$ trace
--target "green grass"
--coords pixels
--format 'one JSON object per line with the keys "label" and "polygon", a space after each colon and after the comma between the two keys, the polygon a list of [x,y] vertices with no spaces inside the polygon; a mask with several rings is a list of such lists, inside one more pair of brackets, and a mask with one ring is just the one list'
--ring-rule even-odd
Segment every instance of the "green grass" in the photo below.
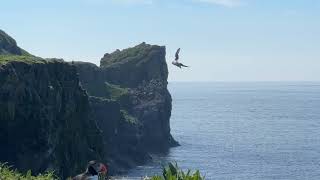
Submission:
{"label": "green grass", "polygon": [[[177,164],[168,163],[170,164],[168,166],[163,168],[163,173],[161,176],[157,175],[149,178],[145,178],[145,180],[204,180],[205,178],[201,175],[199,171],[192,172],[189,170],[185,172],[179,168]],[[36,176],[32,176],[31,171],[29,171],[23,174],[9,167],[5,164],[0,164],[0,180],[58,180],[60,179],[53,174],[55,173],[49,172],[44,174],[40,174]],[[72,179],[68,178],[68,180]]]}
{"label": "green grass", "polygon": [[28,171],[28,172],[24,174],[19,172],[18,171],[13,169],[9,167],[5,164],[0,164],[0,179],[3,180],[57,180],[58,178],[51,172],[49,172],[44,174],[40,174],[36,176],[31,175],[31,171]]}
{"label": "green grass", "polygon": [[126,110],[122,109],[120,111],[122,115],[125,119],[126,121],[132,124],[137,124],[138,122],[137,118],[136,118],[129,114]]}
{"label": "green grass", "polygon": [[203,180],[205,179],[200,173],[198,170],[194,172],[192,172],[189,170],[186,172],[185,172],[179,168],[177,164],[168,163],[170,164],[168,166],[163,168],[163,172],[162,176],[154,176],[149,179],[152,180]]}
{"label": "green grass", "polygon": [[110,54],[110,57],[108,57],[107,61],[101,61],[101,65],[106,67],[107,66],[111,65],[114,63],[125,61],[129,61],[132,59],[141,59],[149,53],[152,48],[152,46],[144,43],[141,44],[134,47],[125,49],[121,51],[118,50]]}
{"label": "green grass", "polygon": [[105,84],[106,84],[108,94],[112,100],[117,100],[121,97],[128,94],[128,90],[127,88],[123,88],[117,85],[114,85],[106,82]]}
{"label": "green grass", "polygon": [[44,59],[37,57],[29,55],[21,55],[23,56],[15,55],[0,55],[0,64],[6,64],[10,62],[24,62],[29,64],[38,63],[45,63],[46,61]]}

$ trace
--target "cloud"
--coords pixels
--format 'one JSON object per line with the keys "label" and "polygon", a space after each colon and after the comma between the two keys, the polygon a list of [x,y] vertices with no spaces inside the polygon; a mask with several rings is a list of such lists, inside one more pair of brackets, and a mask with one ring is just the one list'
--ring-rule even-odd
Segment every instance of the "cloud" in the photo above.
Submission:
{"label": "cloud", "polygon": [[235,7],[241,5],[241,1],[239,0],[193,0],[196,2],[200,2],[214,4],[223,6],[228,7]]}

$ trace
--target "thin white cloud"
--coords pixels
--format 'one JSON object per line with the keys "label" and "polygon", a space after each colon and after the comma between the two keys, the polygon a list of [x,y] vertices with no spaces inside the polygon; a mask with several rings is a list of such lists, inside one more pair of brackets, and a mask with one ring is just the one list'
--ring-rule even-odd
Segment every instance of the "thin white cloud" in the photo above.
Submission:
{"label": "thin white cloud", "polygon": [[219,5],[227,7],[235,7],[241,5],[241,0],[195,0],[193,1],[198,2],[209,3]]}

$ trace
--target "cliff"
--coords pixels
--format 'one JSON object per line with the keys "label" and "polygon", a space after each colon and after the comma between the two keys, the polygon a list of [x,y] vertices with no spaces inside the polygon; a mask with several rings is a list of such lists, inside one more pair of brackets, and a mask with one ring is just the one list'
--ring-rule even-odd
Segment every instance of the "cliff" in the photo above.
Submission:
{"label": "cliff", "polygon": [[[46,170],[54,170],[60,177],[66,177],[77,173],[83,170],[83,166],[90,160],[95,159],[102,159],[104,155],[103,150],[101,133],[91,117],[91,109],[86,92],[80,87],[76,68],[60,61],[48,61],[31,55],[21,56],[19,52],[14,51],[21,48],[10,46],[5,46],[2,51],[7,55],[0,55],[0,142],[1,146],[0,151],[0,162],[7,162],[15,168],[24,171],[31,169],[33,173],[43,172]],[[1,35],[0,39],[4,39]]]}
{"label": "cliff", "polygon": [[72,176],[82,171],[87,161],[94,159],[105,161],[109,164],[111,173],[121,172],[126,169],[145,162],[150,159],[150,153],[166,152],[170,147],[177,145],[170,133],[171,97],[167,89],[167,83],[168,71],[165,59],[165,47],[150,45],[143,43],[137,46],[123,50],[118,50],[110,54],[105,54],[101,61],[100,67],[90,63],[80,62],[67,63],[58,59],[44,59],[31,55],[16,45],[15,40],[0,30],[0,162],[6,162],[18,169],[24,171],[31,169],[34,174],[48,170],[54,170],[61,177]]}
{"label": "cliff", "polygon": [[150,45],[143,43],[132,48],[122,50],[118,50],[110,54],[105,54],[101,60],[100,67],[90,63],[78,62],[74,63],[78,70],[81,84],[87,91],[90,97],[90,101],[95,110],[96,118],[99,126],[104,133],[105,144],[105,148],[107,152],[107,158],[112,167],[129,168],[137,163],[142,163],[149,159],[149,154],[152,153],[166,152],[169,148],[178,144],[172,137],[170,133],[171,96],[167,89],[167,83],[168,71],[165,59],[165,47]]}
{"label": "cliff", "polygon": [[0,28],[0,55],[28,55],[28,53],[24,50],[17,46],[17,44],[15,40],[3,31]]}

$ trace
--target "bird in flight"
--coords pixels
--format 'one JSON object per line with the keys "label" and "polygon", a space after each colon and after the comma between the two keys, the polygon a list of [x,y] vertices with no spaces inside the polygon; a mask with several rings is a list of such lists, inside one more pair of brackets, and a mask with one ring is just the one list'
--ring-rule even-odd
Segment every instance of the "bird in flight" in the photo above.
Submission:
{"label": "bird in flight", "polygon": [[179,59],[180,47],[176,52],[175,56],[175,60],[171,63],[174,65],[180,68],[183,67],[189,67],[183,64],[178,61]]}

